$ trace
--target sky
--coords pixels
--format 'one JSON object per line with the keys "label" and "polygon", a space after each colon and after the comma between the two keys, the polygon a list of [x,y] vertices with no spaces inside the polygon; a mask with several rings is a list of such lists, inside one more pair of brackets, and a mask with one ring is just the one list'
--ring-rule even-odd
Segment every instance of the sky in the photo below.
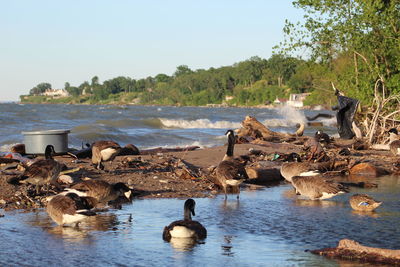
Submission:
{"label": "sky", "polygon": [[30,89],[42,82],[47,82],[57,89],[64,88],[65,81],[76,87],[85,81],[90,81],[93,76],[98,76],[100,82],[119,76],[127,76],[137,80],[162,73],[172,75],[178,65],[186,65],[193,70],[200,69],[216,68],[229,65],[257,56],[268,59],[272,55],[273,47],[284,39],[283,28],[286,19],[292,22],[302,21],[303,12],[292,7],[292,0],[205,0],[199,1],[189,0],[48,0],[0,0],[0,101],[18,101],[20,95],[28,94]]}

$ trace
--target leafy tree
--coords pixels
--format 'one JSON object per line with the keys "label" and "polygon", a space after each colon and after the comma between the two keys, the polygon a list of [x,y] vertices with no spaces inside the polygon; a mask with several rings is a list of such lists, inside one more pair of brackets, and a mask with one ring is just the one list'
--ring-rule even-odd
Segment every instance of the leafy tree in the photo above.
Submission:
{"label": "leafy tree", "polygon": [[47,90],[51,89],[52,87],[50,83],[41,83],[37,85],[30,90],[30,95],[37,95],[43,93]]}
{"label": "leafy tree", "polygon": [[305,10],[305,23],[296,25],[288,21],[284,29],[287,36],[286,40],[281,46],[284,51],[294,51],[300,49],[307,48],[312,60],[327,65],[334,73],[336,61],[342,57],[347,58],[345,66],[348,72],[351,65],[353,71],[345,73],[336,73],[336,78],[341,77],[338,81],[338,87],[345,91],[351,96],[355,96],[367,103],[371,103],[375,91],[385,92],[381,95],[400,92],[400,73],[399,69],[400,57],[400,40],[399,36],[400,28],[400,10],[398,1],[376,0],[298,0],[293,2],[295,7]]}

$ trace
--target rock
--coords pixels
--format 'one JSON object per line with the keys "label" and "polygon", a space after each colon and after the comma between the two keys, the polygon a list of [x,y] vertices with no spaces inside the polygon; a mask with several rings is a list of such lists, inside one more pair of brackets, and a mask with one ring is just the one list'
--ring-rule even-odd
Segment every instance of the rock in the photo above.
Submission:
{"label": "rock", "polygon": [[25,155],[26,153],[25,149],[25,145],[23,144],[18,144],[14,145],[11,149],[11,152],[14,153],[18,153],[22,155]]}
{"label": "rock", "polygon": [[376,167],[370,163],[366,162],[363,163],[361,163],[357,164],[350,169],[349,173],[353,175],[361,175],[366,176],[375,177],[389,173],[387,171]]}
{"label": "rock", "polygon": [[71,176],[67,175],[61,175],[58,177],[58,181],[61,183],[68,184],[70,184],[74,183],[74,180]]}
{"label": "rock", "polygon": [[354,260],[371,263],[378,264],[387,264],[392,266],[400,264],[400,250],[385,249],[381,248],[370,247],[364,246],[353,240],[346,239],[342,239],[336,248],[329,248],[309,251],[314,254],[321,255],[332,258],[339,258],[349,260]]}

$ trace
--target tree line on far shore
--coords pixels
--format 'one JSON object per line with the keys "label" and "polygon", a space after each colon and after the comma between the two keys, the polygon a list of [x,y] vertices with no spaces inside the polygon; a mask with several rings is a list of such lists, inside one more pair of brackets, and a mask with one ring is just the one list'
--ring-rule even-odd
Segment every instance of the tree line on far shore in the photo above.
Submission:
{"label": "tree line on far shore", "polygon": [[[305,11],[305,22],[296,24],[287,21],[284,30],[286,38],[276,49],[274,54],[268,59],[254,57],[225,67],[193,70],[185,65],[178,66],[172,75],[161,74],[141,79],[126,77],[117,77],[100,83],[97,76],[75,87],[66,81],[64,89],[72,96],[66,101],[80,103],[106,103],[117,102],[145,104],[178,105],[199,105],[227,103],[233,105],[258,105],[274,101],[278,97],[286,97],[291,93],[311,93],[304,104],[335,104],[332,84],[349,96],[359,99],[363,104],[370,105],[380,97],[384,99],[391,95],[398,95],[400,90],[400,9],[398,1],[379,0],[375,1],[345,0],[298,0],[293,2],[294,6]],[[42,83],[31,89],[30,95],[36,95],[51,87],[49,83]],[[306,60],[291,56],[296,52],[308,55]]]}

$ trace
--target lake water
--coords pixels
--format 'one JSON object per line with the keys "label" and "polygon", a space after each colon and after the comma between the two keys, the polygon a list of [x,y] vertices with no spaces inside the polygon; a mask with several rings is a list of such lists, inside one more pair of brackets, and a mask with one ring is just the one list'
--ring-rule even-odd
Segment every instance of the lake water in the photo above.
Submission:
{"label": "lake water", "polygon": [[[274,109],[242,108],[220,108],[186,107],[134,106],[74,105],[36,105],[0,104],[0,121],[2,128],[0,135],[0,143],[3,147],[2,151],[8,149],[10,145],[24,141],[21,131],[32,131],[52,129],[70,129],[69,142],[70,147],[80,148],[82,143],[91,142],[101,139],[111,139],[123,145],[130,143],[134,144],[140,148],[148,148],[160,146],[185,146],[189,145],[210,146],[221,145],[226,141],[224,135],[227,129],[240,128],[240,122],[248,115],[254,116],[260,121],[275,130],[283,132],[294,132],[296,123],[307,121],[305,115],[312,116],[320,112],[333,113],[329,111],[301,111],[290,108]],[[333,125],[336,119],[324,119],[325,126],[319,128],[333,133],[335,129]],[[311,134],[315,133],[315,128],[307,128],[306,133]]]}
{"label": "lake water", "polygon": [[[286,184],[258,190],[243,190],[239,201],[231,194],[226,202],[222,194],[212,198],[196,199],[196,215],[194,219],[199,221],[208,229],[208,236],[203,242],[195,244],[167,243],[162,240],[163,227],[182,217],[184,200],[176,199],[135,200],[120,210],[113,210],[97,215],[77,228],[56,226],[43,210],[32,212],[14,211],[10,212],[0,211],[5,216],[0,219],[0,266],[216,266],[369,266],[327,259],[304,251],[335,246],[341,238],[354,239],[365,245],[395,249],[400,249],[400,204],[399,199],[400,179],[396,176],[380,177],[371,181],[379,184],[379,188],[369,189],[353,188],[352,193],[366,193],[385,203],[375,213],[362,214],[352,211],[348,203],[349,194],[322,201],[310,201],[296,197],[290,185]],[[308,115],[313,115],[317,111],[304,111],[230,108],[195,108],[112,106],[30,105],[2,104],[0,108],[3,129],[0,134],[0,143],[3,150],[15,143],[22,142],[21,131],[50,129],[72,129],[69,145],[78,147],[84,142],[102,138],[110,138],[123,144],[130,143],[142,147],[189,145],[197,143],[208,146],[225,143],[224,134],[227,128],[237,128],[245,115],[252,115],[275,130],[293,132],[295,123]],[[332,133],[336,131],[329,122],[324,129]],[[309,128],[306,133],[312,134],[317,129]]]}

